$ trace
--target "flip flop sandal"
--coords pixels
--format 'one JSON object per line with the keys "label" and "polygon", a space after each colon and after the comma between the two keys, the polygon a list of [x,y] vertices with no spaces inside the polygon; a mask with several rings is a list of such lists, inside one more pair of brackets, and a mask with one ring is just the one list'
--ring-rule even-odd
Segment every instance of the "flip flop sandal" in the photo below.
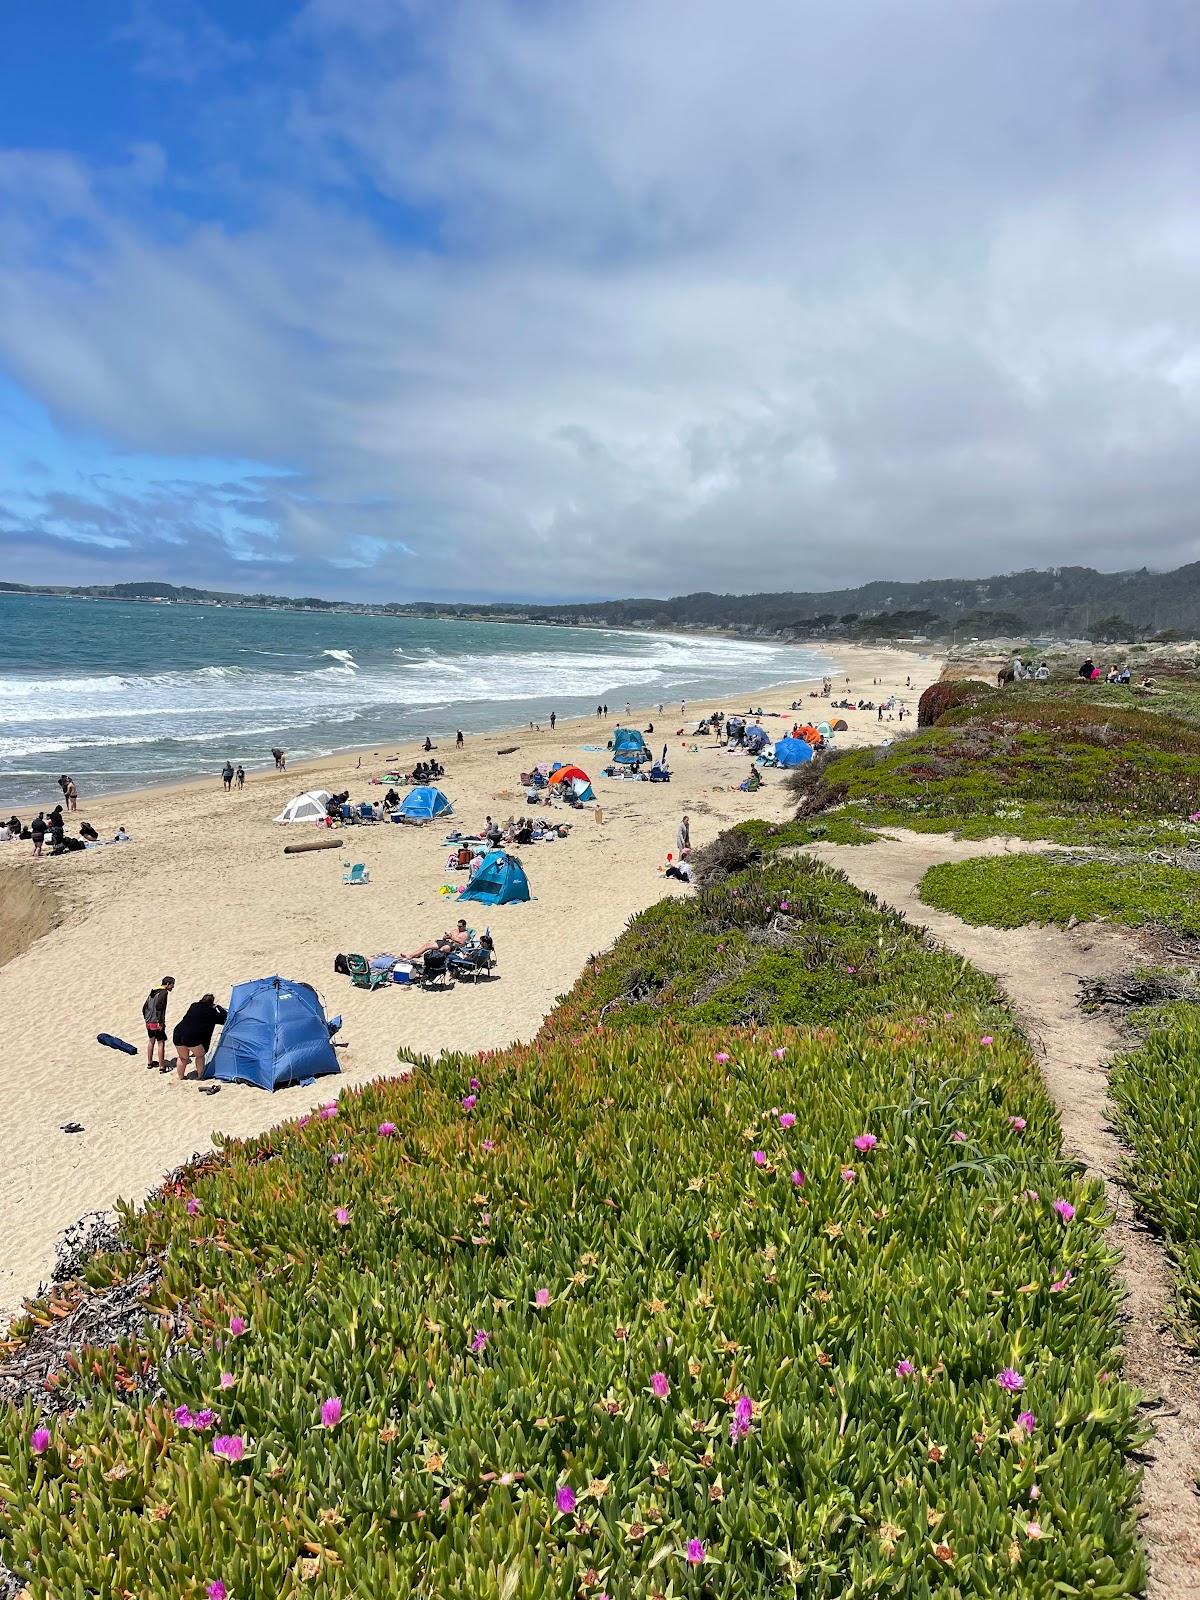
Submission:
{"label": "flip flop sandal", "polygon": [[200,1087],[199,1093],[207,1095],[213,1095],[220,1092],[220,1084],[211,1084]]}

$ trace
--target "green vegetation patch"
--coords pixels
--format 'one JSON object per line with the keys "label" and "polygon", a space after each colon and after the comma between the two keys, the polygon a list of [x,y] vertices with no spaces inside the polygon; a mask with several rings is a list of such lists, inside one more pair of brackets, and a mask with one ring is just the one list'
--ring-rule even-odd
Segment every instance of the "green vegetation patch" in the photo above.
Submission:
{"label": "green vegetation patch", "polygon": [[[769,857],[688,897],[663,900],[636,917],[613,949],[595,960],[545,1024],[547,1035],[573,1034],[597,1026],[624,1029],[671,1019],[712,1026],[757,1026],[772,1022],[818,1024],[900,1010],[937,1013],[965,1006],[995,1008],[999,1027],[1003,1018],[994,984],[958,958],[928,947],[920,930],[858,891],[841,874],[803,857]],[[723,837],[732,846],[745,839]]]}
{"label": "green vegetation patch", "polygon": [[49,1420],[28,1403],[0,1418],[0,1554],[37,1600],[66,1595],[479,1597],[511,1600],[664,1594],[750,1600],[780,1595],[1137,1594],[1145,1581],[1127,1453],[1144,1437],[1132,1394],[1114,1375],[1119,1334],[1102,1193],[1060,1163],[1056,1121],[1029,1053],[1014,1037],[990,1040],[968,1014],[951,1023],[891,1020],[816,1031],[675,1035],[666,1027],[422,1063],[411,1082],[378,1085],[204,1163],[140,1215],[124,1214],[125,1250],[93,1260],[87,1278],[100,1285],[160,1261],[145,1304],[156,1323],[140,1342],[86,1359],[56,1391]]}
{"label": "green vegetation patch", "polygon": [[1177,1267],[1176,1294],[1193,1343],[1200,1342],[1200,1006],[1184,1003],[1160,1008],[1139,1020],[1149,1029],[1142,1045],[1117,1058],[1110,1076],[1110,1095],[1117,1108],[1117,1129],[1133,1152],[1125,1175],[1138,1203],[1164,1233]]}
{"label": "green vegetation patch", "polygon": [[1200,874],[1188,868],[1140,861],[1119,862],[1028,853],[939,864],[927,870],[918,887],[922,901],[976,925],[1013,928],[1030,923],[1057,924],[1095,919],[1135,926],[1158,924],[1192,936],[1200,935]]}

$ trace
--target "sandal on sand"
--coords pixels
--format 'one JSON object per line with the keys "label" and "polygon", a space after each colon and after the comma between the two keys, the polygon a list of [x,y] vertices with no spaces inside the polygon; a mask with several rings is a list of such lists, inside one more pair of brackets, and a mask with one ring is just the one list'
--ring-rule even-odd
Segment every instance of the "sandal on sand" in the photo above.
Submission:
{"label": "sandal on sand", "polygon": [[220,1085],[215,1083],[200,1087],[199,1093],[207,1095],[213,1095],[220,1092]]}

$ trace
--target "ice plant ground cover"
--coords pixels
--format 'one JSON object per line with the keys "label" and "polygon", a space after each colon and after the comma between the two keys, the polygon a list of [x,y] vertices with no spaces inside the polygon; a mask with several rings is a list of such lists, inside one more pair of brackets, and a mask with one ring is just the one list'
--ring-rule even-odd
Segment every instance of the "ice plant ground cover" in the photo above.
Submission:
{"label": "ice plant ground cover", "polygon": [[1119,860],[1033,853],[1000,857],[983,857],[935,865],[924,874],[919,887],[921,900],[972,924],[1012,928],[1030,923],[1055,924],[1098,919],[1134,926],[1156,924],[1193,937],[1200,935],[1200,873],[1187,867],[1139,859]]}
{"label": "ice plant ground cover", "polygon": [[1168,1006],[1133,1019],[1145,1031],[1142,1042],[1116,1060],[1110,1079],[1110,1092],[1117,1109],[1117,1128],[1133,1153],[1125,1174],[1140,1206],[1163,1231],[1177,1269],[1175,1288],[1187,1340],[1200,1345],[1200,1007],[1187,1002]]}
{"label": "ice plant ground cover", "polygon": [[28,1403],[0,1419],[0,1554],[37,1600],[69,1595],[260,1596],[696,1597],[1137,1594],[1144,1580],[1128,1454],[1144,1435],[1116,1366],[1116,1299],[1100,1192],[1060,1161],[1057,1124],[1031,1056],[1014,1032],[968,1009],[953,1016],[876,1016],[813,1029],[677,1030],[663,1023],[422,1064],[413,1077],[342,1096],[337,1117],[284,1126],[203,1164],[188,1185],[123,1218],[124,1249],[91,1260],[86,1277],[98,1287],[161,1259],[147,1309],[163,1320],[136,1346],[94,1353],[57,1391],[51,1418]]}
{"label": "ice plant ground cover", "polygon": [[967,839],[1002,834],[1069,844],[1181,846],[1200,840],[1200,827],[1188,821],[1200,801],[1200,727],[1182,717],[1157,712],[1153,700],[1135,700],[1128,690],[1124,706],[1094,696],[1087,685],[1055,685],[1054,693],[981,691],[943,714],[936,723],[886,747],[837,751],[798,770],[789,780],[801,804],[801,821],[810,824],[837,806],[842,819],[869,828],[903,826],[926,831],[951,831]]}

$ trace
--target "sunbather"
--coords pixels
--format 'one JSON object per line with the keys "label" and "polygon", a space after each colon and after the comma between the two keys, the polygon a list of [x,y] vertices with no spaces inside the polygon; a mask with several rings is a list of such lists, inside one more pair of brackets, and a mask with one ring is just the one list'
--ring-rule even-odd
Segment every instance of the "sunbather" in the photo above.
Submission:
{"label": "sunbather", "polygon": [[469,941],[469,932],[465,919],[459,919],[455,930],[445,932],[438,939],[427,941],[412,952],[401,953],[401,959],[412,962],[419,959],[429,952],[438,951],[448,952],[465,947]]}

